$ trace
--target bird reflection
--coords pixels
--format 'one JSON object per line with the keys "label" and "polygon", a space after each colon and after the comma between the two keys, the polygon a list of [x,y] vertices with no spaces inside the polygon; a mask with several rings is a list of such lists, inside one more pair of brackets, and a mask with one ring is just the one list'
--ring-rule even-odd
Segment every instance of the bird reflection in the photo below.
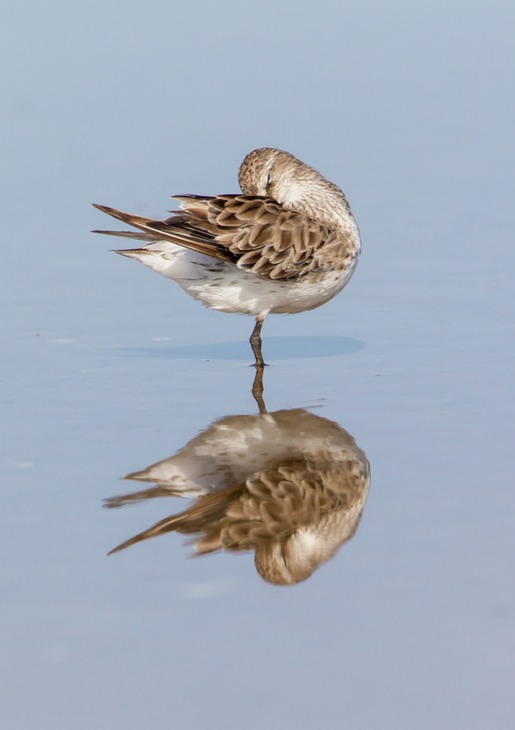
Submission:
{"label": "bird reflection", "polygon": [[195,499],[188,509],[165,518],[111,550],[110,555],[146,539],[173,532],[191,536],[195,554],[202,555],[217,551],[255,551],[255,568],[266,582],[282,585],[296,584],[306,579],[322,564],[331,558],[356,532],[369,490],[370,468],[365,453],[357,446],[352,436],[334,422],[301,408],[267,413],[261,393],[260,413],[255,415],[236,415],[219,418],[172,456],[128,475],[126,479],[155,483],[153,487],[105,500],[105,506],[112,508],[156,497],[177,496]]}

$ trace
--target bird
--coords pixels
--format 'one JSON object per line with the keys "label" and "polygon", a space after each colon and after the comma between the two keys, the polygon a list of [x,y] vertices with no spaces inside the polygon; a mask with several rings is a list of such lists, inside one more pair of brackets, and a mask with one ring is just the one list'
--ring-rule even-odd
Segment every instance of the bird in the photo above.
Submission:
{"label": "bird", "polygon": [[181,206],[163,221],[126,213],[106,205],[92,204],[99,210],[137,229],[133,231],[96,230],[92,232],[128,238],[138,242],[138,247],[114,251],[124,256],[135,259],[161,274],[175,281],[190,295],[214,310],[250,315],[256,318],[250,341],[257,368],[264,366],[261,335],[263,323],[268,314],[298,313],[319,307],[339,293],[347,283],[355,270],[361,249],[359,229],[343,191],[310,166],[284,150],[265,147],[252,150],[244,159],[239,169],[239,183],[242,193],[207,196],[189,194],[172,196]]}
{"label": "bird", "polygon": [[171,457],[155,463],[143,470],[126,474],[125,479],[155,483],[154,487],[110,498],[104,501],[106,507],[119,507],[162,496],[179,496],[195,500],[186,510],[165,518],[111,550],[109,555],[147,539],[174,532],[192,537],[196,556],[218,551],[235,552],[254,551],[255,568],[266,582],[278,585],[292,585],[305,580],[321,565],[329,560],[356,532],[367,497],[370,483],[370,466],[366,456],[350,434],[333,421],[314,414],[301,407],[254,415],[232,415],[218,419]]}

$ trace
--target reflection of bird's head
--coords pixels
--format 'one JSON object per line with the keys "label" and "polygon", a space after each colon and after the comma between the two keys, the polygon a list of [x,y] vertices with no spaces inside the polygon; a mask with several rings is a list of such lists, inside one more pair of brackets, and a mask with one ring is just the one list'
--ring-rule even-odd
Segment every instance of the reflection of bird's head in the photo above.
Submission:
{"label": "reflection of bird's head", "polygon": [[305,530],[299,530],[285,540],[280,542],[267,541],[256,546],[255,565],[258,572],[263,579],[271,584],[288,585],[299,583],[307,579],[314,571],[318,567],[332,556],[339,546],[324,544],[323,538]]}

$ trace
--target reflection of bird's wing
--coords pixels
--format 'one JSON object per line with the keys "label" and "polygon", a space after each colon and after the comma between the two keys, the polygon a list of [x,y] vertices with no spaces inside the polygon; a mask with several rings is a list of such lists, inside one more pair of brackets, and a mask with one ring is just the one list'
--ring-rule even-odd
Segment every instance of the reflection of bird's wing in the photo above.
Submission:
{"label": "reflection of bird's wing", "polygon": [[157,498],[175,496],[175,493],[165,486],[158,485],[141,490],[104,499],[103,504],[105,508],[118,508],[126,505]]}
{"label": "reflection of bird's wing", "polygon": [[272,467],[252,476],[244,482],[199,498],[193,506],[183,512],[162,520],[147,530],[126,541],[110,552],[115,552],[145,539],[172,531],[199,536],[195,542],[195,553],[202,554],[220,549],[235,550],[250,550],[264,542],[282,542],[297,530],[321,521],[334,510],[347,508],[362,495],[366,487],[367,475],[361,471],[354,473],[356,461],[333,461],[309,457],[293,459],[278,466]]}
{"label": "reflection of bird's wing", "polygon": [[318,458],[309,457],[293,459],[278,466],[266,470],[247,480],[245,490],[240,499],[230,503],[221,533],[222,547],[232,549],[248,549],[263,541],[282,541],[299,529],[309,527],[321,522],[334,511],[349,508],[362,495],[367,483],[367,476],[356,461],[328,461],[321,454]]}
{"label": "reflection of bird's wing", "polygon": [[111,550],[108,554],[112,554],[144,540],[174,531],[184,534],[195,534],[200,532],[212,523],[216,525],[223,517],[229,504],[243,490],[244,486],[240,484],[236,484],[221,491],[211,493],[199,498],[191,507],[180,513],[165,518],[146,530],[134,536]]}
{"label": "reflection of bird's wing", "polygon": [[125,213],[106,206],[94,205],[100,210],[139,229],[145,233],[102,231],[96,232],[148,241],[169,241],[197,252],[235,265],[270,279],[281,280],[299,276],[315,267],[317,249],[336,238],[336,234],[329,226],[321,224],[298,212],[287,210],[270,198],[240,194],[211,197],[193,196],[176,196],[183,208],[165,221],[159,221]]}

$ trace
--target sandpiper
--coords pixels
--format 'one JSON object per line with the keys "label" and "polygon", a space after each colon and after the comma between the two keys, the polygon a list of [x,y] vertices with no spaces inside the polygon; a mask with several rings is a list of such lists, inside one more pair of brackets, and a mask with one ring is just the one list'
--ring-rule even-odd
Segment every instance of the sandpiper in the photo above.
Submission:
{"label": "sandpiper", "polygon": [[143,246],[115,252],[136,259],[178,283],[190,295],[215,310],[255,316],[255,325],[250,339],[257,366],[264,366],[261,345],[261,330],[265,317],[271,313],[295,313],[317,308],[339,293],[349,280],[356,266],[361,246],[358,228],[343,191],[311,167],[284,150],[260,147],[246,155],[239,171],[240,194],[224,194],[215,196],[179,195],[173,197],[180,202],[180,209],[167,219],[160,221],[125,213],[107,206],[95,205],[100,210],[136,228],[138,232],[98,230],[94,232],[126,237],[143,242]]}
{"label": "sandpiper", "polygon": [[126,475],[126,479],[154,483],[155,487],[105,500],[106,507],[117,507],[158,497],[179,496],[196,500],[186,510],[169,516],[114,548],[112,554],[144,540],[174,532],[193,537],[195,554],[202,555],[218,551],[235,552],[254,551],[256,569],[265,581],[288,586],[305,580],[321,565],[329,560],[356,532],[367,497],[370,483],[370,466],[366,456],[349,433],[334,422],[303,409],[292,409],[260,414],[227,416],[216,421],[173,456],[153,464],[143,470]]}

